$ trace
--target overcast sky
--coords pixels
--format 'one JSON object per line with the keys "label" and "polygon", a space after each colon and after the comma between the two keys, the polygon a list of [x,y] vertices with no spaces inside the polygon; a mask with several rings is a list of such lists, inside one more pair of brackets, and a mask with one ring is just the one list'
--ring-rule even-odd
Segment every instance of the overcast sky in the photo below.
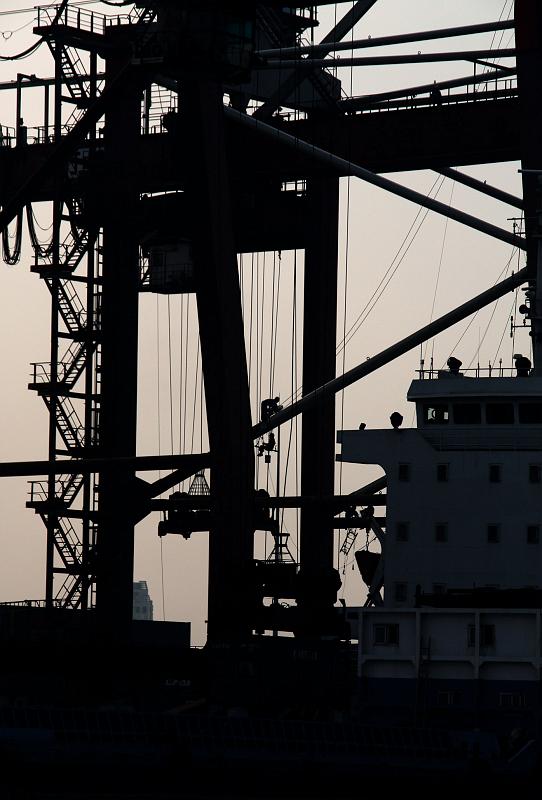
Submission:
{"label": "overcast sky", "polygon": [[[351,367],[494,283],[513,256],[510,269],[523,263],[509,246],[429,213],[380,300],[346,346],[344,368]],[[42,401],[27,389],[30,361],[48,361],[49,297],[46,288],[30,271],[31,253],[27,245],[19,267],[0,266],[0,307],[2,380],[0,386],[0,460],[44,459],[47,446],[47,418]],[[181,354],[179,345],[181,312],[185,320],[188,299],[160,297],[145,295],[141,298],[140,399],[139,452],[149,454],[171,451],[181,439],[187,448],[199,449],[199,387],[194,387],[197,341],[194,329],[194,298],[190,301],[192,322],[189,343],[187,399],[179,390]],[[348,203],[347,180],[342,180],[338,342],[356,321],[394,261],[419,209],[413,204],[351,179]],[[168,619],[193,620],[195,643],[203,642],[206,596],[206,535],[199,534],[188,542],[171,536],[161,543],[156,536],[157,517],[149,518],[137,527],[135,579],[148,579],[157,619],[162,617],[161,550],[163,546],[165,614]],[[295,265],[298,282],[298,332],[301,324],[303,254],[282,254],[277,365],[272,387],[269,374],[272,276],[277,269],[277,255],[244,256],[242,270],[248,340],[251,275],[258,274],[252,283],[253,332],[256,326],[254,296],[266,294],[259,332],[262,356],[256,364],[256,341],[246,343],[251,353],[252,397],[267,396],[268,388],[285,399],[292,394],[292,292]],[[0,601],[44,597],[45,531],[40,520],[24,507],[28,485],[21,479],[4,479],[0,484]],[[483,22],[509,17],[513,12],[511,0],[458,0],[436,3],[432,0],[380,0],[353,31],[354,39]],[[388,427],[390,412],[400,410],[410,426],[413,411],[404,398],[419,363],[419,351],[406,356],[346,391],[343,404],[339,395],[337,425],[357,428],[362,419],[370,427]],[[514,298],[512,294],[478,315],[454,352],[466,366],[494,362],[497,354],[509,366],[513,345],[506,331]],[[452,63],[403,67],[343,69],[338,72],[347,93],[363,94],[470,74],[469,64]],[[518,211],[444,179],[437,198],[510,230]],[[0,55],[20,52],[32,42],[32,14],[0,15]],[[411,53],[451,49],[513,46],[511,31],[499,34],[397,47],[394,52]],[[517,163],[465,168],[467,172],[516,194],[521,193]],[[19,63],[0,63],[0,81],[11,80],[18,71],[48,77],[54,72],[50,54],[43,46],[35,56]],[[463,322],[438,338],[426,351],[442,366],[468,325]],[[342,492],[357,488],[376,472],[350,465],[342,471]],[[429,171],[390,176],[427,194],[437,177]],[[23,111],[26,124],[41,124],[42,93],[29,91]],[[347,567],[345,599],[357,605],[364,598],[361,579]],[[13,92],[0,93],[0,124],[13,124],[16,102]],[[335,9],[332,5],[321,13],[316,41],[333,26]],[[29,8],[26,0],[0,0],[0,11]],[[514,351],[529,353],[529,336],[519,331]],[[289,464],[288,491],[295,491],[294,457]],[[295,514],[287,519],[295,556]],[[339,19],[352,3],[339,3],[336,12]],[[35,209],[46,228],[48,209]],[[263,534],[257,534],[258,553],[265,550]],[[265,469],[259,470],[260,486],[266,486]],[[170,330],[171,334],[171,404],[170,399]],[[287,439],[289,430],[286,425],[281,438]],[[160,429],[158,425],[158,396],[160,400]],[[341,353],[338,370],[344,367]]]}

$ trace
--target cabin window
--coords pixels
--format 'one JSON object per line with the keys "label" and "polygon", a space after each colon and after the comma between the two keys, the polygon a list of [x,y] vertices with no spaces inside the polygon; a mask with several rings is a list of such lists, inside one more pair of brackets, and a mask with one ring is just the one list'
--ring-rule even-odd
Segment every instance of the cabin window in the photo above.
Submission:
{"label": "cabin window", "polygon": [[428,404],[424,406],[424,420],[426,424],[447,424],[449,421],[449,412],[447,404]]}
{"label": "cabin window", "polygon": [[540,541],[540,526],[536,524],[532,524],[527,526],[527,544],[538,545]]}
{"label": "cabin window", "polygon": [[[491,647],[495,646],[496,637],[495,636],[495,626],[491,624],[480,624],[480,647]],[[473,624],[469,624],[467,631],[467,646],[470,648],[474,648],[476,644],[476,626]]]}
{"label": "cabin window", "polygon": [[542,464],[529,464],[529,483],[542,483]]}
{"label": "cabin window", "polygon": [[445,594],[446,590],[446,584],[440,583],[434,583],[432,589],[433,589],[433,593],[436,594],[440,595]]}
{"label": "cabin window", "polygon": [[500,528],[498,524],[487,524],[487,543],[500,543]]}
{"label": "cabin window", "polygon": [[496,637],[495,636],[495,626],[491,624],[480,624],[480,643],[481,647],[491,647],[495,646]]}
{"label": "cabin window", "polygon": [[396,537],[397,541],[405,542],[409,540],[409,522],[398,522],[396,528]]}
{"label": "cabin window", "polygon": [[406,602],[407,598],[407,591],[408,587],[407,583],[403,582],[395,582],[394,593],[396,603],[397,602]]}
{"label": "cabin window", "polygon": [[401,482],[410,482],[411,468],[409,463],[400,463],[398,466],[398,480]]}
{"label": "cabin window", "polygon": [[481,424],[481,408],[479,404],[475,403],[463,403],[461,404],[454,404],[453,407],[454,422],[460,425]]}
{"label": "cabin window", "polygon": [[460,697],[460,693],[456,691],[439,691],[437,697],[437,705],[440,707],[446,707],[455,706],[459,703]]}
{"label": "cabin window", "polygon": [[435,538],[435,542],[448,542],[448,527],[446,523],[437,523],[434,530]]}
{"label": "cabin window", "polygon": [[437,468],[436,472],[437,482],[448,482],[449,478],[449,464],[445,463],[437,464]]}
{"label": "cabin window", "polygon": [[494,483],[500,483],[502,479],[502,464],[490,464],[488,473],[489,477],[489,482]]}
{"label": "cabin window", "polygon": [[380,645],[397,646],[399,643],[399,625],[391,623],[389,624],[373,624],[373,645]]}
{"label": "cabin window", "polygon": [[519,422],[522,424],[542,424],[542,403],[519,403]]}

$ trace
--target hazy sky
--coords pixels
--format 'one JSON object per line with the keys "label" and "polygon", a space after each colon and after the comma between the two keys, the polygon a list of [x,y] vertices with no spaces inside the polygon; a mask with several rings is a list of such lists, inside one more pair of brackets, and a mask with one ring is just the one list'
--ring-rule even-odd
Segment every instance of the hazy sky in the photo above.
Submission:
{"label": "hazy sky", "polygon": [[[349,368],[494,283],[511,259],[515,269],[524,262],[506,245],[430,213],[375,308],[347,345],[344,366]],[[0,387],[0,460],[44,459],[47,445],[47,419],[42,400],[27,390],[30,361],[48,361],[49,297],[45,286],[28,270],[32,257],[27,244],[19,267],[0,266],[0,351],[3,377]],[[180,391],[181,350],[180,345],[181,301],[184,320],[189,299],[159,297],[144,294],[141,299],[139,453],[171,452],[182,441],[187,448],[199,449],[199,387],[194,387],[197,346],[193,297],[189,341],[183,336],[182,363],[189,365],[187,391]],[[342,181],[338,342],[342,339],[346,301],[346,332],[353,325],[388,271],[419,210],[413,204],[351,179],[349,204],[346,179]],[[298,288],[297,329],[301,324],[303,253],[282,255],[276,370],[272,388],[269,369],[273,267],[278,268],[277,256],[270,254],[242,258],[247,348],[251,353],[252,397],[268,396],[268,389],[286,399],[292,394],[292,293],[295,268]],[[198,534],[189,542],[171,536],[161,543],[156,536],[157,516],[137,526],[135,579],[148,579],[157,619],[162,617],[161,550],[163,546],[165,612],[168,619],[193,620],[195,643],[203,642],[206,595],[206,535]],[[4,479],[0,484],[0,600],[44,597],[45,530],[40,520],[24,508],[28,483],[18,479]],[[355,29],[354,37],[376,36],[496,20],[513,14],[512,0],[458,0],[436,3],[432,0],[380,0]],[[387,427],[390,412],[400,410],[410,426],[413,412],[404,396],[419,364],[419,351],[406,356],[346,391],[344,399],[344,428],[357,427],[362,419],[370,427]],[[470,74],[468,63],[385,67],[338,71],[346,93],[361,94]],[[506,330],[514,298],[510,295],[477,316],[455,352],[466,366],[479,360],[485,367],[498,353],[509,366],[513,346]],[[518,211],[445,179],[438,194],[439,199],[510,230]],[[32,44],[32,14],[0,15],[0,54],[13,54]],[[521,192],[517,163],[465,168],[469,173],[517,194]],[[43,46],[34,57],[21,62],[0,64],[0,81],[11,80],[19,70],[49,77],[53,71],[51,54]],[[491,46],[492,33],[471,38],[398,47],[395,52],[408,53]],[[467,326],[464,322],[441,336],[426,351],[442,366]],[[427,194],[437,177],[431,171],[390,176]],[[360,487],[373,472],[350,465],[342,473],[342,492]],[[29,92],[22,112],[28,125],[41,123],[41,92]],[[347,600],[357,605],[363,598],[362,580],[348,566],[345,575]],[[0,93],[0,124],[14,124],[15,93]],[[333,25],[335,10],[332,5],[321,13],[316,39],[322,38]],[[0,11],[29,8],[26,0],[0,0]],[[515,352],[529,352],[529,337],[522,330],[516,335]],[[289,462],[288,491],[295,491],[295,458]],[[512,46],[511,31],[495,39],[493,46]],[[264,311],[257,324],[256,300],[250,305],[251,282],[253,298],[262,298]],[[286,519],[295,552],[295,514]],[[44,228],[48,223],[48,209],[35,208]],[[352,3],[339,3],[336,16],[344,14]],[[265,549],[263,534],[257,534],[258,553]],[[342,401],[338,396],[337,427],[341,425]],[[266,485],[266,472],[261,468],[259,486]],[[289,426],[283,427],[282,440],[288,440]],[[252,347],[247,339],[252,315]],[[343,369],[342,353],[338,360],[338,371]],[[254,333],[259,324],[258,349]]]}

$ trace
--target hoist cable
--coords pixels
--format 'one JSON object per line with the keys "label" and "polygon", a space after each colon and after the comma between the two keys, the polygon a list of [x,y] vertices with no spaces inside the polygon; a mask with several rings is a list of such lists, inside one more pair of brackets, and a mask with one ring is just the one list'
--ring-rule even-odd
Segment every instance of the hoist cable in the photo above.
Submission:
{"label": "hoist cable", "polygon": [[[449,218],[446,216],[438,267],[430,315],[429,322],[433,321],[434,314],[440,279],[448,229]],[[453,181],[450,196],[449,206],[451,207],[455,188],[455,181]],[[422,359],[425,359],[429,342],[425,342],[425,346],[422,346]],[[434,353],[434,346],[435,338],[431,342],[431,359],[433,359]]]}
{"label": "hoist cable", "polygon": [[[196,360],[195,375],[194,387],[193,408],[192,430],[191,435],[191,447],[190,452],[194,454],[194,449],[195,431],[197,415],[197,404],[198,388],[200,377],[200,340],[198,336]],[[201,443],[202,433],[200,433],[200,441]],[[200,430],[201,428],[201,416],[200,418]]]}
{"label": "hoist cable", "polygon": [[37,256],[44,259],[52,255],[54,244],[53,237],[49,243],[45,244],[39,241],[35,227],[36,221],[32,206],[31,204],[27,204],[26,211],[27,225],[32,246]]}
{"label": "hoist cable", "polygon": [[167,298],[168,333],[168,356],[169,378],[169,395],[170,415],[170,443],[171,455],[174,455],[173,429],[173,382],[172,351],[171,324],[171,307],[170,296],[168,293]]}
{"label": "hoist cable", "polygon": [[[472,325],[480,312],[480,309],[472,316],[450,353],[449,355],[452,356],[456,352],[457,348]],[[517,248],[513,248],[512,253],[509,258],[505,266],[495,281],[493,285],[497,284],[507,272],[510,264],[516,253]],[[441,367],[444,368],[444,365]]]}
{"label": "hoist cable", "polygon": [[[4,228],[2,232],[2,241],[3,259],[7,265],[14,266],[19,263],[21,255],[23,219],[23,210],[21,209],[17,214],[15,226],[15,233],[11,236],[8,227]],[[10,239],[14,239],[14,245],[12,250],[10,244]]]}

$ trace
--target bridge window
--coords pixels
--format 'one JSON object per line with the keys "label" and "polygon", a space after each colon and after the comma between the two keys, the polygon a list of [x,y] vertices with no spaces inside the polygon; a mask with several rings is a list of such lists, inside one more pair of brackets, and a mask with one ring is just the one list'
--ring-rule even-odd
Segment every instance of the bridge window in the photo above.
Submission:
{"label": "bridge window", "polygon": [[489,424],[514,424],[514,407],[512,403],[488,403],[486,406],[486,422]]}
{"label": "bridge window", "polygon": [[454,422],[460,425],[481,424],[481,408],[479,403],[463,403],[461,404],[454,404],[453,407]]}
{"label": "bridge window", "polygon": [[447,404],[428,404],[424,406],[424,420],[426,424],[447,424],[449,421],[449,410]]}
{"label": "bridge window", "polygon": [[542,424],[542,403],[519,403],[519,422],[522,424]]}

